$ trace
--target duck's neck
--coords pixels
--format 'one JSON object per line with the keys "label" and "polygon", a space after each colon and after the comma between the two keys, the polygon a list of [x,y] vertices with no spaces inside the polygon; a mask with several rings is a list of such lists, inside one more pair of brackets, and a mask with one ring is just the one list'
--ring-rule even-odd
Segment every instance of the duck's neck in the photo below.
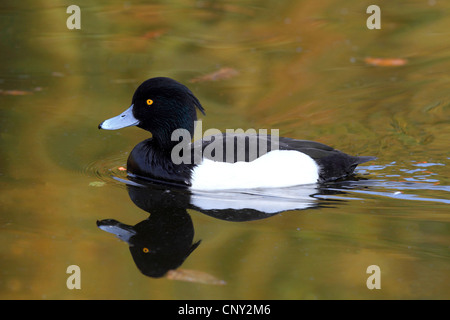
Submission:
{"label": "duck's neck", "polygon": [[170,154],[172,150],[177,143],[176,141],[172,141],[170,140],[171,136],[165,136],[157,135],[153,134],[153,141],[154,147],[158,148],[160,150],[165,154]]}
{"label": "duck's neck", "polygon": [[163,131],[163,130],[152,133],[154,146],[162,151],[166,154],[170,155],[170,154],[175,146],[182,142],[185,143],[190,143],[193,136],[193,132],[189,132],[192,130],[183,129],[179,131],[171,130]]}

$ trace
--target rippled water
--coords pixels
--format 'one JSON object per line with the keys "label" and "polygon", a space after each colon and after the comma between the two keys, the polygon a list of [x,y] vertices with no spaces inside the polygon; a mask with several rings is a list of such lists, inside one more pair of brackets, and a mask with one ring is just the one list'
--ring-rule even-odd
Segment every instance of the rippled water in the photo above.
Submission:
{"label": "rippled water", "polygon": [[[1,200],[0,298],[5,299],[372,299],[446,299],[450,298],[449,197],[450,188],[448,143],[450,139],[449,94],[450,47],[448,41],[450,7],[445,1],[412,1],[382,4],[382,30],[368,30],[366,9],[371,3],[348,1],[256,1],[139,2],[80,3],[82,17],[81,30],[66,29],[66,6],[39,0],[30,5],[9,1],[0,3],[1,59],[0,67],[1,155],[0,170]],[[279,129],[282,136],[319,141],[351,154],[377,156],[377,160],[358,167],[355,178],[319,186],[304,186],[280,189],[193,193],[159,185],[145,185],[126,176],[126,160],[132,147],[150,135],[136,127],[115,131],[99,131],[96,125],[128,108],[135,87],[151,76],[170,76],[190,87],[206,109],[202,130],[234,128]],[[66,284],[69,265],[79,265],[81,272],[81,289],[69,290]],[[381,289],[367,289],[368,266],[380,266]]]}

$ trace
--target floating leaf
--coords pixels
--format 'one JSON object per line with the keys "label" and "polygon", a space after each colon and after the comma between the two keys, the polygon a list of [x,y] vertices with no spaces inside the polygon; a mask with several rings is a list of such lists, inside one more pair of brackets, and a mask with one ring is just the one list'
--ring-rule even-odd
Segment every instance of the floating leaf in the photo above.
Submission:
{"label": "floating leaf", "polygon": [[368,57],[363,60],[367,63],[367,64],[375,66],[389,67],[394,66],[401,66],[406,65],[407,61],[406,59],[398,58],[376,58]]}
{"label": "floating leaf", "polygon": [[106,184],[105,182],[97,181],[92,181],[94,182],[90,182],[89,185],[90,186],[97,187],[101,187],[105,185]]}
{"label": "floating leaf", "polygon": [[145,33],[142,37],[146,39],[152,39],[157,38],[166,33],[167,33],[167,31],[166,29],[162,29],[160,30],[150,31]]}
{"label": "floating leaf", "polygon": [[238,71],[232,68],[226,67],[224,67],[212,73],[206,75],[191,79],[190,82],[192,83],[210,81],[224,80],[229,79],[238,75],[239,73]]}

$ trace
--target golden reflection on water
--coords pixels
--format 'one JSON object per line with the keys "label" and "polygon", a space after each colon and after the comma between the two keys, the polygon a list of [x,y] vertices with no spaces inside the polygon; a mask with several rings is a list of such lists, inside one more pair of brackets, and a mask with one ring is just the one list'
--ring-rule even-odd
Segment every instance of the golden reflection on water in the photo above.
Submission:
{"label": "golden reflection on water", "polygon": [[[248,3],[199,1],[192,5],[181,1],[162,3],[81,3],[82,30],[67,30],[65,5],[47,1],[34,2],[32,7],[12,2],[0,5],[2,46],[0,71],[1,131],[1,199],[0,299],[128,298],[141,299],[344,299],[449,298],[448,207],[449,76],[450,63],[448,3],[441,1],[412,1],[382,4],[382,30],[368,30],[365,25],[368,2],[340,1],[254,1]],[[280,135],[323,142],[349,153],[378,156],[377,162],[367,169],[369,179],[418,185],[410,190],[392,187],[385,190],[376,185],[373,189],[391,194],[401,192],[444,201],[415,201],[372,193],[350,193],[335,203],[312,210],[285,212],[267,219],[241,223],[221,221],[189,209],[195,228],[195,239],[203,241],[180,268],[202,272],[227,283],[220,286],[142,276],[132,261],[126,244],[97,228],[95,220],[111,218],[133,225],[146,218],[146,213],[132,205],[124,186],[108,176],[125,164],[130,149],[149,134],[133,127],[116,132],[98,132],[98,123],[128,108],[134,88],[146,78],[163,75],[173,77],[189,86],[202,102],[208,115],[203,118],[203,128],[280,128]],[[382,269],[382,290],[367,290],[365,269],[375,263]],[[82,269],[82,290],[68,290],[66,268],[75,263]],[[405,60],[404,66],[375,66],[367,63],[367,57]],[[207,76],[227,68],[235,70],[227,77],[216,79]],[[416,164],[424,162],[437,164],[423,169]]]}

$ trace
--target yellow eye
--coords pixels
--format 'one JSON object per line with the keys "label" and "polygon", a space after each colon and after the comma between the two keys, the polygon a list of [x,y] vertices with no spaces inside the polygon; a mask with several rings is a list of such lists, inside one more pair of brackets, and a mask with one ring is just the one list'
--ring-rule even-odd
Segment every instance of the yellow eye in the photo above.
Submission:
{"label": "yellow eye", "polygon": [[149,99],[146,101],[147,105],[152,105],[153,104],[153,100]]}
{"label": "yellow eye", "polygon": [[150,252],[149,251],[149,249],[147,248],[143,248],[143,252],[146,253]]}

